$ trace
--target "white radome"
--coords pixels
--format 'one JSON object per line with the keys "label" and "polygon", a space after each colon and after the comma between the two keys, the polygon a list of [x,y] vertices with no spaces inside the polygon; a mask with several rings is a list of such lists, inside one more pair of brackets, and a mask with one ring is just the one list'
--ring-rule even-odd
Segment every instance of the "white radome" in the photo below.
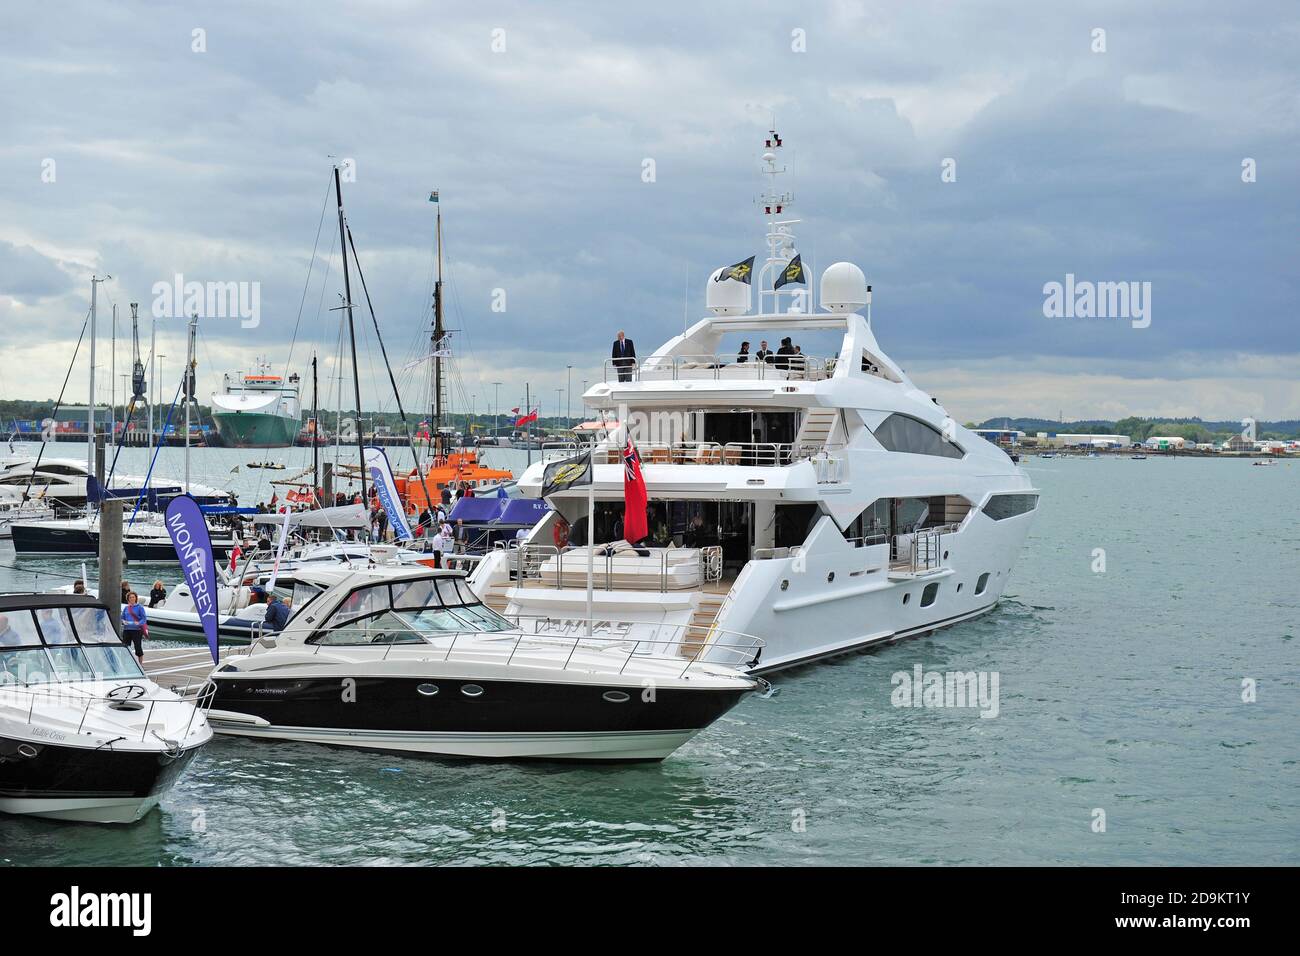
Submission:
{"label": "white radome", "polygon": [[837,262],[828,267],[823,273],[820,284],[820,295],[821,305],[829,311],[835,313],[851,313],[862,309],[869,301],[869,293],[864,273],[858,266],[848,262]]}
{"label": "white radome", "polygon": [[742,315],[748,313],[751,307],[751,285],[732,279],[716,282],[717,276],[724,270],[720,268],[712,272],[706,282],[706,304],[709,311],[718,316],[733,315]]}

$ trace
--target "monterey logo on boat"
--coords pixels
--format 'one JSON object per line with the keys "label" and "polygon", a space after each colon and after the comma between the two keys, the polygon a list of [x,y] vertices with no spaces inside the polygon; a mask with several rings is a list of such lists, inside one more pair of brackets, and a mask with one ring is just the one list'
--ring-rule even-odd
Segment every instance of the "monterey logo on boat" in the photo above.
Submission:
{"label": "monterey logo on boat", "polygon": [[73,885],[68,893],[56,893],[51,898],[50,925],[57,928],[102,927],[130,927],[136,937],[148,936],[151,932],[152,893],[82,893],[77,885]]}
{"label": "monterey logo on boat", "polygon": [[242,328],[256,328],[260,323],[260,282],[238,281],[185,281],[183,274],[176,272],[172,282],[161,281],[154,283],[151,290],[153,294],[152,315],[156,318],[238,318]]}

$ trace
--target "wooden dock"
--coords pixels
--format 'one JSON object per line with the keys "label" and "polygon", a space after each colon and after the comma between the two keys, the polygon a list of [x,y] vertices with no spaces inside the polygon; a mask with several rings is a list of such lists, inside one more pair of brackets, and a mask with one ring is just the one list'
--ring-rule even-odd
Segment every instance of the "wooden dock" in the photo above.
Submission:
{"label": "wooden dock", "polygon": [[[209,648],[205,645],[195,647],[151,649],[147,650],[144,665],[145,675],[159,685],[187,697],[193,697],[197,694],[214,667]],[[219,648],[220,659],[224,661],[233,654],[248,651],[245,647],[223,647]]]}

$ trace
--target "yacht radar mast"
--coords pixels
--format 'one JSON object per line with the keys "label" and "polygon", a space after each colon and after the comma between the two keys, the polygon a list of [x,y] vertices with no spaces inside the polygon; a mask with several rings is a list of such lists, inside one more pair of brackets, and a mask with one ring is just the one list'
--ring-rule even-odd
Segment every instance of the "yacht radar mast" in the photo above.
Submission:
{"label": "yacht radar mast", "polygon": [[[759,310],[764,313],[777,314],[786,311],[792,313],[811,313],[810,291],[807,282],[801,288],[792,284],[779,289],[775,287],[775,280],[797,254],[793,228],[801,221],[796,218],[784,218],[794,201],[792,191],[782,188],[779,178],[788,172],[788,166],[778,165],[779,153],[783,146],[782,137],[772,128],[765,140],[762,174],[767,177],[767,186],[758,199],[767,220],[767,234],[768,257],[759,275]],[[782,296],[788,297],[787,308],[782,309]],[[765,308],[765,297],[770,297],[766,303],[771,308]]]}

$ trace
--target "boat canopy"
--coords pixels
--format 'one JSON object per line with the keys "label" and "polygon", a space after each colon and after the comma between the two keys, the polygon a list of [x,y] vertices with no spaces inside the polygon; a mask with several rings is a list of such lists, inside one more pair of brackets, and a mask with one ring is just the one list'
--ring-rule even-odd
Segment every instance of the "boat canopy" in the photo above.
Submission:
{"label": "boat canopy", "polygon": [[[307,511],[293,512],[289,514],[291,528],[365,528],[369,526],[369,516],[364,506],[360,504],[350,504]],[[255,515],[254,524],[282,525],[285,515],[276,513]]]}
{"label": "boat canopy", "polygon": [[550,509],[545,499],[521,498],[507,499],[506,506],[497,522],[500,525],[508,525],[526,527],[531,527],[541,520]]}
{"label": "boat canopy", "polygon": [[550,510],[544,499],[493,497],[464,498],[458,499],[449,516],[449,521],[463,520],[466,524],[520,527],[531,527]]}
{"label": "boat canopy", "polygon": [[478,524],[494,522],[500,517],[504,507],[510,499],[506,499],[495,497],[476,497],[461,497],[453,507],[449,515],[449,521],[463,520],[468,523]]}

